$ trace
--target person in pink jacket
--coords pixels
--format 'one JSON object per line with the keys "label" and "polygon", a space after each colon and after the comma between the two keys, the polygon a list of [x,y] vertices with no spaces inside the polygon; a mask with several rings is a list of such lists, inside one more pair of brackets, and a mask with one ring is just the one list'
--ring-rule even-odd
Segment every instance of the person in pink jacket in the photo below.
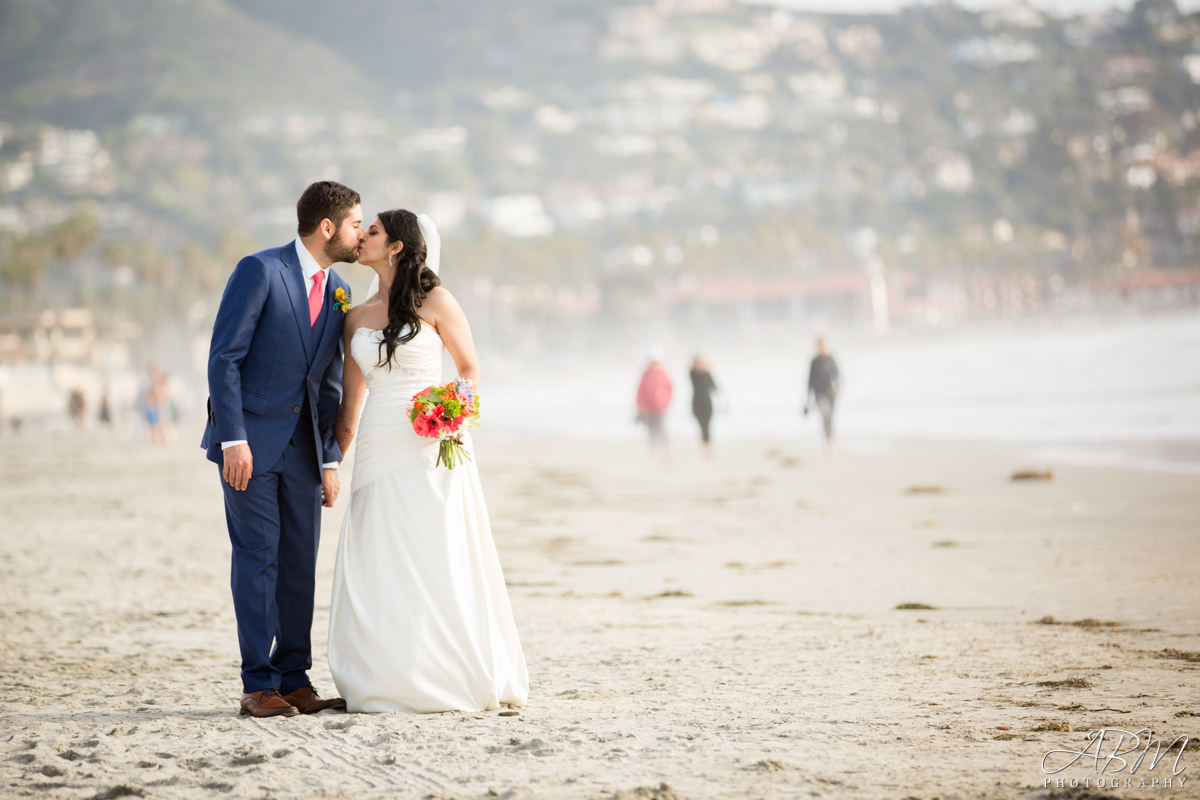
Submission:
{"label": "person in pink jacket", "polygon": [[672,386],[671,381],[661,361],[661,356],[656,347],[650,354],[650,362],[642,375],[637,394],[638,421],[643,422],[647,425],[651,447],[666,446],[667,441],[665,432],[664,418],[672,396]]}

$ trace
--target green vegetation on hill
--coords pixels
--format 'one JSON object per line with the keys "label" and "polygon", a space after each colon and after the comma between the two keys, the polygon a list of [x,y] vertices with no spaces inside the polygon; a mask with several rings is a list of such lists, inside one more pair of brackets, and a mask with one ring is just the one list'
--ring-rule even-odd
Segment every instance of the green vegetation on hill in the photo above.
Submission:
{"label": "green vegetation on hill", "polygon": [[1141,0],[1131,12],[1070,19],[1004,17],[937,3],[886,15],[802,15],[737,3],[695,14],[631,0],[600,4],[547,0],[519,3],[268,0],[0,0],[0,259],[11,286],[20,285],[20,264],[41,232],[83,207],[100,231],[89,252],[98,270],[177,294],[181,314],[191,296],[215,293],[237,247],[273,244],[290,234],[292,200],[309,180],[333,176],[362,190],[370,211],[396,205],[461,212],[461,224],[445,226],[459,275],[486,275],[496,283],[609,284],[619,274],[643,285],[738,272],[770,278],[864,268],[874,257],[919,276],[1008,273],[1059,286],[1143,270],[1194,266],[1200,253],[1200,63],[1200,16],[1180,14],[1171,0]]}
{"label": "green vegetation on hill", "polygon": [[211,125],[266,107],[301,107],[318,103],[325,108],[362,108],[371,82],[333,48],[258,19],[221,0],[0,0],[0,108],[4,121],[43,121],[70,126],[102,129],[123,125],[140,111],[176,112]]}

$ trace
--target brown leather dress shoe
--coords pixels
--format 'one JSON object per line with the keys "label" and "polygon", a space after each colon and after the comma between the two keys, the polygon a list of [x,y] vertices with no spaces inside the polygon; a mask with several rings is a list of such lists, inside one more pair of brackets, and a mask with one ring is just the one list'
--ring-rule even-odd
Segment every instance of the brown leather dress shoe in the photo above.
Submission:
{"label": "brown leather dress shoe", "polygon": [[325,709],[332,709],[345,710],[347,706],[346,701],[341,698],[321,699],[313,687],[310,685],[293,691],[284,695],[282,699],[298,709],[302,713],[306,714],[315,713]]}
{"label": "brown leather dress shoe", "polygon": [[289,717],[298,715],[300,711],[292,704],[288,702],[274,689],[268,689],[255,692],[242,694],[240,714],[256,717],[263,717],[282,716]]}

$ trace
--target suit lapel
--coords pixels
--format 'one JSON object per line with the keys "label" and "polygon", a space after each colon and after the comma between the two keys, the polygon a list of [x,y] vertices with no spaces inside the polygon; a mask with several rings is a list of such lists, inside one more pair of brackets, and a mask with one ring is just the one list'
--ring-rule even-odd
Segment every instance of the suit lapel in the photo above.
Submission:
{"label": "suit lapel", "polygon": [[308,362],[312,363],[314,350],[312,343],[313,338],[310,321],[307,297],[302,272],[294,246],[290,244],[284,247],[281,258],[285,265],[284,274],[284,283],[289,295],[298,327],[299,336]]}

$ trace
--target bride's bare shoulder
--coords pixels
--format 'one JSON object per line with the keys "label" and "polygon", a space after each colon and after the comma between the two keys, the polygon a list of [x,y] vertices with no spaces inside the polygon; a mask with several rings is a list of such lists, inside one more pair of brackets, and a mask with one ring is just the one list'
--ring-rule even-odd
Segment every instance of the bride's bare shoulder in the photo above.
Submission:
{"label": "bride's bare shoulder", "polygon": [[437,328],[444,322],[448,322],[454,320],[462,315],[461,307],[450,291],[443,286],[437,286],[430,290],[422,305],[427,309],[428,317]]}
{"label": "bride's bare shoulder", "polygon": [[439,311],[458,307],[457,301],[452,294],[446,287],[439,285],[431,289],[428,293],[423,304],[428,306],[435,313]]}

